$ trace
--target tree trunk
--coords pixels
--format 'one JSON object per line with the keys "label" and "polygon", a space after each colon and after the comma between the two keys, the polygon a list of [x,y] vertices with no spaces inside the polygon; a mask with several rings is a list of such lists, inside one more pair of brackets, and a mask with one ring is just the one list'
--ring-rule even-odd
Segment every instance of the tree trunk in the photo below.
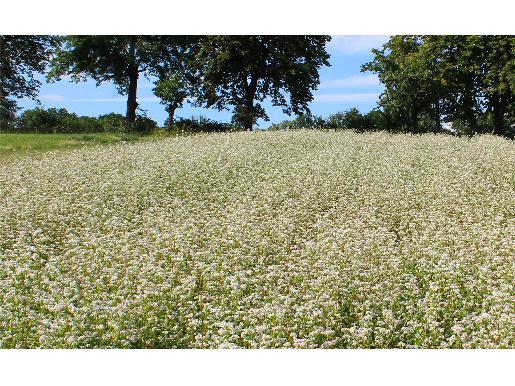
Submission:
{"label": "tree trunk", "polygon": [[494,119],[494,125],[493,134],[500,135],[504,135],[504,117],[506,104],[504,99],[500,95],[496,94],[492,98],[492,107]]}
{"label": "tree trunk", "polygon": [[434,116],[435,122],[435,130],[436,132],[440,132],[441,130],[441,113],[440,100],[437,98],[435,102],[435,118]]}
{"label": "tree trunk", "polygon": [[247,131],[251,131],[253,126],[253,102],[249,104],[248,101],[245,106],[245,113],[243,125],[245,130]]}
{"label": "tree trunk", "polygon": [[477,118],[473,109],[471,108],[467,108],[465,112],[465,119],[468,124],[471,134],[477,134],[478,130],[478,125]]}
{"label": "tree trunk", "polygon": [[248,85],[247,84],[247,89],[245,95],[245,106],[244,125],[244,129],[248,131],[252,131],[252,127],[255,122],[254,111],[254,99],[257,88],[257,78],[252,76]]}
{"label": "tree trunk", "polygon": [[126,119],[128,124],[134,123],[136,116],[136,110],[138,105],[137,100],[137,85],[139,74],[138,67],[134,67],[130,69],[129,80],[129,84],[128,93],[127,106]]}
{"label": "tree trunk", "polygon": [[416,134],[419,130],[418,123],[418,114],[416,110],[414,109],[413,108],[410,112],[410,120],[411,132]]}
{"label": "tree trunk", "polygon": [[477,117],[474,110],[474,97],[471,93],[467,93],[464,97],[463,103],[464,113],[464,117],[469,126],[472,135],[478,133],[478,126]]}
{"label": "tree trunk", "polygon": [[167,110],[168,114],[168,118],[167,125],[168,130],[171,130],[173,127],[174,120],[174,116],[177,106],[172,104],[168,106]]}
{"label": "tree trunk", "polygon": [[127,104],[126,119],[128,126],[135,122],[136,117],[137,101],[137,85],[139,74],[139,67],[137,63],[136,50],[137,37],[133,36],[130,38],[129,53],[128,82],[128,95]]}

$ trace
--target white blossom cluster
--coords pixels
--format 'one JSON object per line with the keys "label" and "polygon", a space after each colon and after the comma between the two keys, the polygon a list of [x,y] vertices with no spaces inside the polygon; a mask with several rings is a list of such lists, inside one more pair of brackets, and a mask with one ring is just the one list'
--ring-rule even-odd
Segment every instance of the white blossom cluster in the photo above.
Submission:
{"label": "white blossom cluster", "polygon": [[0,347],[111,347],[184,348],[515,348],[515,144],[492,135],[463,139],[442,135],[355,134],[348,132],[297,131],[202,135],[48,153],[11,159],[0,164]]}

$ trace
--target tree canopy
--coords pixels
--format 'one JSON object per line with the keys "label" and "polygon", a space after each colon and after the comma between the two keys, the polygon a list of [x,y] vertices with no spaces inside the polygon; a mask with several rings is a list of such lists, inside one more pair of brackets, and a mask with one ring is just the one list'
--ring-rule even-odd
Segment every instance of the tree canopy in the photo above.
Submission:
{"label": "tree canopy", "polygon": [[[156,35],[70,36],[18,36],[0,35],[0,117],[2,126],[16,118],[16,99],[25,97],[37,100],[40,83],[34,74],[46,72],[47,64],[52,64],[46,80],[54,81],[68,75],[75,83],[91,78],[98,83],[113,82],[120,94],[127,95],[126,125],[135,128],[136,121],[138,81],[141,76],[155,79],[153,91],[168,112],[167,124],[172,128],[176,111],[187,100],[195,105],[233,111],[233,127],[251,130],[259,119],[269,120],[263,102],[281,107],[286,114],[307,115],[295,122],[307,122],[311,119],[309,105],[320,82],[319,69],[330,65],[326,46],[330,36],[268,36],[264,35],[234,36],[160,36]],[[374,58],[360,69],[376,73],[385,87],[370,120],[350,109],[343,122],[337,113],[329,126],[353,126],[360,131],[370,127],[415,133],[443,131],[449,122],[459,134],[492,133],[510,137],[515,135],[515,37],[495,35],[422,35],[406,36],[393,36],[380,48],[372,50]]]}
{"label": "tree canopy", "polygon": [[54,80],[59,79],[65,75],[70,75],[75,82],[85,81],[88,76],[94,79],[99,84],[106,81],[112,81],[122,95],[127,95],[127,106],[126,119],[129,124],[133,124],[136,118],[137,100],[137,85],[140,74],[148,71],[154,55],[155,45],[160,38],[156,36],[122,35],[111,36],[99,35],[90,36],[65,36],[62,46],[57,50],[56,55],[52,62],[52,69],[49,75],[49,79]]}
{"label": "tree canopy", "polygon": [[21,98],[25,97],[36,100],[38,99],[38,93],[41,82],[33,77],[37,73],[43,73],[45,70],[57,40],[56,37],[43,35],[36,36],[24,35],[0,35],[0,126],[7,125],[15,115],[18,109],[16,101],[12,98]]}
{"label": "tree canopy", "polygon": [[362,66],[362,70],[377,73],[385,88],[378,103],[398,124],[399,129],[412,132],[433,131],[441,131],[441,121],[462,124],[467,133],[490,132],[501,135],[510,135],[513,118],[513,111],[515,83],[515,38],[510,36],[484,36],[441,35],[437,36],[394,36],[380,49],[373,49],[374,59]]}
{"label": "tree canopy", "polygon": [[198,80],[195,75],[191,63],[195,59],[195,55],[198,50],[198,44],[202,38],[198,36],[161,36],[158,43],[154,44],[152,59],[152,68],[151,73],[157,78],[153,92],[160,99],[168,114],[167,125],[170,129],[174,121],[174,116],[176,109],[181,107],[188,96],[192,94],[192,90],[196,85]]}
{"label": "tree canopy", "polygon": [[201,82],[196,92],[197,104],[209,107],[213,106],[221,110],[233,106],[233,121],[249,131],[259,118],[269,119],[261,103],[268,97],[274,106],[282,106],[285,114],[309,112],[308,105],[313,99],[312,91],[320,84],[318,69],[324,65],[329,66],[329,55],[324,47],[331,37],[326,36],[207,36],[201,41],[194,65]]}

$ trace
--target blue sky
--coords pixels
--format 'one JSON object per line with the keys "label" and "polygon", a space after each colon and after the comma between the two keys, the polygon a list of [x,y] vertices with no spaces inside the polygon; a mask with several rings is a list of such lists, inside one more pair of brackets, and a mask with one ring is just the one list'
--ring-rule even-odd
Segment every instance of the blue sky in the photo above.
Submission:
{"label": "blue sky", "polygon": [[[325,67],[320,70],[321,83],[318,89],[313,92],[315,99],[310,105],[311,113],[324,116],[356,106],[361,112],[367,112],[375,107],[378,96],[382,92],[382,87],[375,75],[360,73],[360,66],[372,58],[370,50],[374,48],[378,48],[387,41],[388,37],[371,35],[361,36],[354,35],[350,36],[334,36],[327,49],[331,56],[330,61],[332,67]],[[118,94],[113,84],[105,83],[97,87],[93,80],[82,83],[74,83],[66,79],[50,84],[46,83],[41,75],[42,85],[39,96],[42,106],[46,108],[55,107],[59,108],[63,107],[80,115],[96,116],[112,112],[125,114],[126,104],[126,98]],[[162,125],[167,116],[164,107],[152,93],[152,82],[142,77],[138,85],[138,101],[142,109],[146,110],[147,115]],[[230,121],[232,112],[194,107],[186,103],[182,109],[177,110],[176,117],[186,117],[202,115],[221,121]],[[270,122],[258,121],[259,127],[266,127],[271,123],[275,123],[288,118],[279,107],[275,107],[268,103],[264,103]],[[36,106],[35,102],[28,99],[21,99],[18,105],[23,108],[32,108]]]}

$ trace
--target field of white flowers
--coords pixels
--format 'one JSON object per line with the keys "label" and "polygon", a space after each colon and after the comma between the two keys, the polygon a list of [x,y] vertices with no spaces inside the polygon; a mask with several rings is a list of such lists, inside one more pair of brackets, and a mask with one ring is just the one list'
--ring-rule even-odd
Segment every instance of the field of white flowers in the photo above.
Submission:
{"label": "field of white flowers", "polygon": [[30,347],[269,348],[438,348],[515,347],[515,143],[490,135],[468,139],[429,135],[419,136],[338,132],[300,131],[294,132],[213,134],[49,153],[7,160],[0,164],[0,348]]}

